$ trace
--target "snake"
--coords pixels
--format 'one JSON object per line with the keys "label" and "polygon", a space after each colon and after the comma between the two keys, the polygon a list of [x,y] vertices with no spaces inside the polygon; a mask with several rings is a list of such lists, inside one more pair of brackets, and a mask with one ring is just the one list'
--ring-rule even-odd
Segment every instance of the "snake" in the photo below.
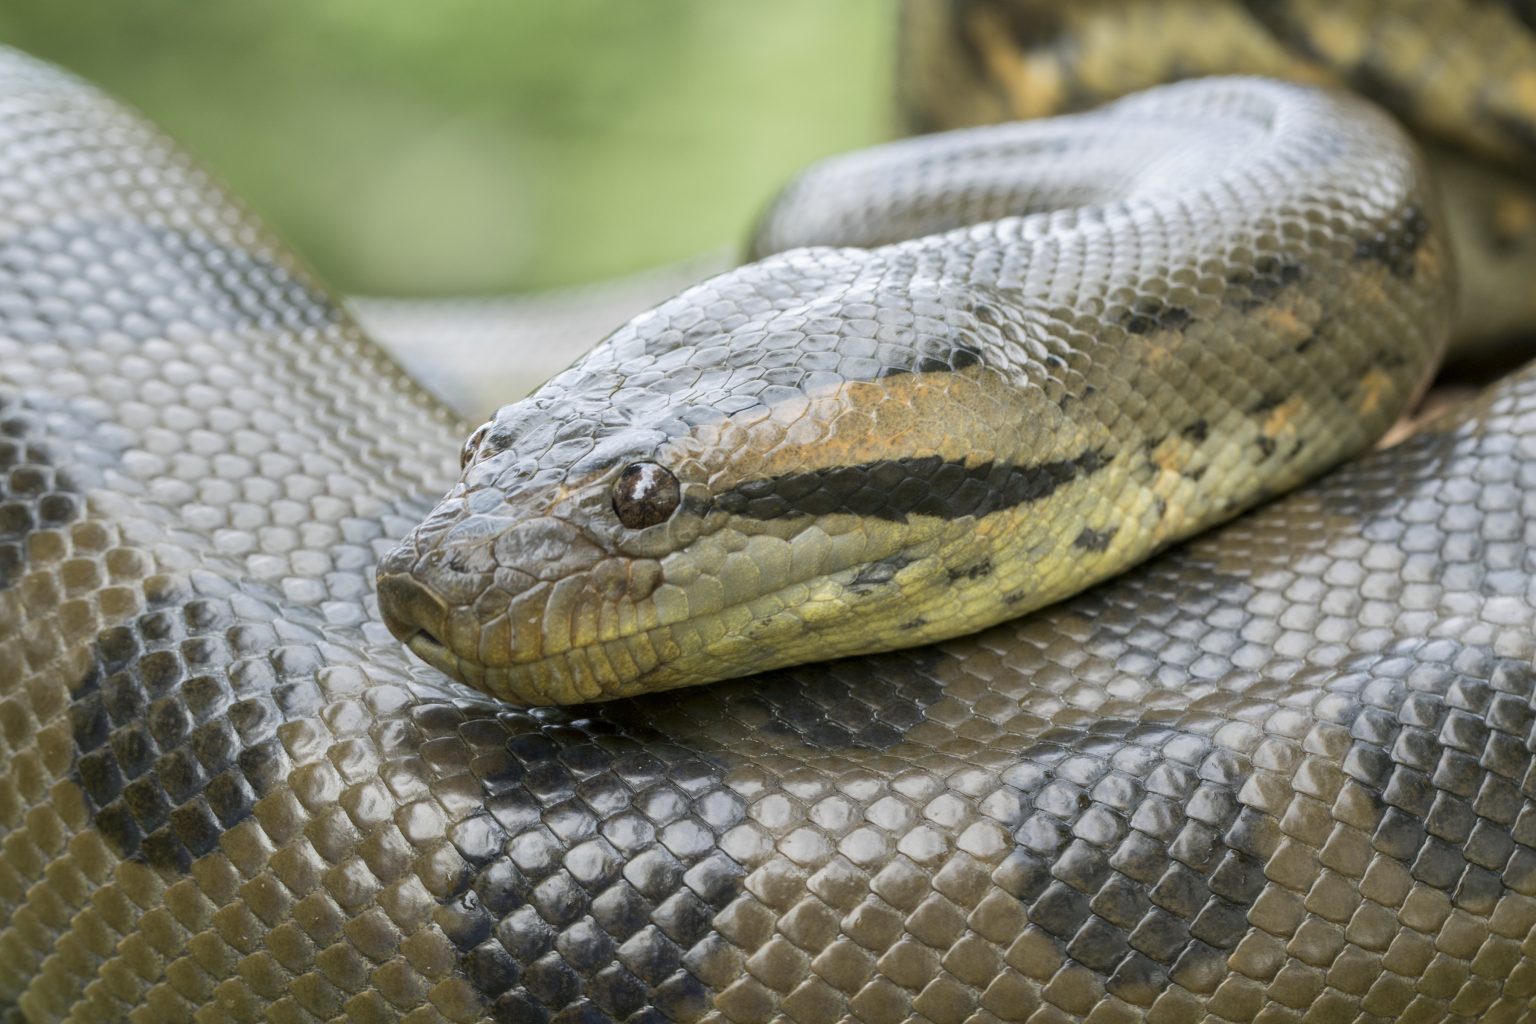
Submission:
{"label": "snake", "polygon": [[[550,384],[474,431],[415,385],[259,222],[157,129],[81,80],[7,50],[0,71],[0,1005],[24,1021],[982,1022],[1524,1020],[1536,999],[1536,807],[1529,793],[1536,712],[1536,376],[1519,370],[1390,447],[1370,448],[1469,320],[1457,228],[1416,145],[1375,106],[1318,84],[1226,76],[1150,90],[1089,113],[929,138],[814,168],[770,208],[752,261],[639,316]],[[954,48],[988,4],[955,4]],[[1469,4],[1516,20],[1520,5]]]}

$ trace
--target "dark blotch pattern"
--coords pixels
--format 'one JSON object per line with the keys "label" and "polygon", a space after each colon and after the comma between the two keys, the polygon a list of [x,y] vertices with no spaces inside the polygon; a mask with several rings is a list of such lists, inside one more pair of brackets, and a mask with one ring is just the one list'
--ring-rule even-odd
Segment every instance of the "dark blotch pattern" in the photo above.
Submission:
{"label": "dark blotch pattern", "polygon": [[1073,542],[1074,546],[1085,551],[1101,552],[1107,549],[1118,531],[1117,527],[1099,530],[1088,527],[1084,527]]}
{"label": "dark blotch pattern", "polygon": [[1159,331],[1178,331],[1188,326],[1194,319],[1193,313],[1185,307],[1170,304],[1162,300],[1149,297],[1137,301],[1121,318],[1126,330],[1133,334],[1144,335]]}
{"label": "dark blotch pattern", "polygon": [[1295,286],[1307,278],[1305,265],[1283,255],[1261,254],[1255,258],[1252,266],[1228,274],[1227,283],[1232,287],[1227,301],[1245,313],[1271,303],[1287,289]]}
{"label": "dark blotch pattern", "polygon": [[873,562],[858,569],[848,584],[848,589],[856,593],[877,589],[893,581],[898,572],[914,560],[904,555],[896,555]]}
{"label": "dark blotch pattern", "polygon": [[952,583],[964,580],[973,581],[990,576],[994,570],[994,564],[989,560],[982,560],[968,565],[951,568],[947,574],[948,580]]}
{"label": "dark blotch pattern", "polygon": [[145,587],[150,607],[135,619],[109,628],[97,638],[91,670],[72,690],[70,717],[77,755],[75,775],[88,798],[98,830],[120,857],[183,873],[195,859],[216,849],[221,833],[250,816],[254,802],[281,783],[289,767],[274,731],[280,719],[269,698],[237,699],[230,683],[231,652],[225,635],[237,624],[225,589],[204,578],[205,594],[183,581],[152,577]]}
{"label": "dark blotch pattern", "polygon": [[900,364],[883,366],[876,375],[877,380],[907,373],[939,373],[958,372],[983,363],[982,354],[972,346],[957,344],[950,347],[946,353],[933,353],[919,350],[913,353],[917,360],[910,368]]}
{"label": "dark blotch pattern", "polygon": [[1393,274],[1406,279],[1412,278],[1415,272],[1415,259],[1430,230],[1430,223],[1424,211],[1415,206],[1403,210],[1391,229],[1367,239],[1360,240],[1356,247],[1356,259],[1377,261],[1386,266]]}
{"label": "dark blotch pattern", "polygon": [[741,823],[745,804],[722,785],[726,768],[719,760],[669,742],[664,736],[616,724],[632,714],[561,729],[559,742],[527,721],[506,732],[489,713],[475,718],[443,705],[416,719],[440,743],[490,731],[505,737],[498,746],[481,748],[476,774],[484,810],[456,824],[450,838],[466,866],[456,887],[442,898],[434,919],[457,950],[459,969],[482,997],[493,1021],[638,1020],[691,1021],[708,1005],[711,988],[697,977],[719,940],[712,922],[741,893],[742,869],[718,848],[716,838]]}

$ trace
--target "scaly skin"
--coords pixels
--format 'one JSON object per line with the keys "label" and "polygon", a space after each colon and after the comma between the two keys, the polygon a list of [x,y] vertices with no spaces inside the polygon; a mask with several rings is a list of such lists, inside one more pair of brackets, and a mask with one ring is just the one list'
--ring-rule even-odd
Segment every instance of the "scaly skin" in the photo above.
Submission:
{"label": "scaly skin", "polygon": [[[697,684],[793,664],[910,646],[974,632],[1075,593],[1364,449],[1419,395],[1450,331],[1453,278],[1438,227],[1440,214],[1406,138],[1357,99],[1254,79],[1225,79],[1152,91],[1089,115],[921,138],[838,159],[806,172],[767,214],[756,248],[775,255],[708,281],[634,320],[530,398],[502,409],[469,446],[462,481],[380,569],[381,608],[393,631],[429,662],[491,695],[520,704],[580,703]],[[633,465],[675,478],[681,500],[653,520],[625,523],[614,500]]]}
{"label": "scaly skin", "polygon": [[903,0],[899,84],[901,117],[910,131],[929,132],[1088,109],[1134,91],[1186,78],[1241,73],[1356,90],[1385,106],[1422,140],[1446,203],[1447,225],[1461,275],[1457,344],[1467,352],[1497,350],[1499,343],[1536,322],[1536,189],[1529,183],[1536,154],[1536,11],[1520,0],[1463,3],[1450,0],[1038,0]]}
{"label": "scaly skin", "polygon": [[0,1004],[26,1021],[797,1021],[1517,1021],[1535,1018],[1536,802],[1530,795],[1536,612],[1536,374],[1515,374],[1459,413],[1090,592],[963,640],[590,707],[525,712],[476,696],[409,657],[381,626],[371,589],[377,559],[452,482],[452,454],[466,432],[408,383],[266,235],[164,139],[80,83],[10,53],[0,59]]}

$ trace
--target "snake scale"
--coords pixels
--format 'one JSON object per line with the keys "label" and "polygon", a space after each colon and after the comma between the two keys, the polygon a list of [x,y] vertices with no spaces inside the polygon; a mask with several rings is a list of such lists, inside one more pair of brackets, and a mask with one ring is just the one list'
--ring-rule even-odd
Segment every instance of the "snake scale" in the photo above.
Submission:
{"label": "snake scale", "polygon": [[[859,520],[841,536],[997,515],[1085,516],[1040,544],[1045,564],[1110,551],[1132,519],[1153,533],[1140,557],[1182,533],[1166,520],[1223,516],[1286,484],[1296,459],[1330,463],[1363,444],[1418,387],[1454,318],[1439,207],[1396,128],[1360,101],[1254,78],[1176,86],[1090,116],[886,152],[930,170],[947,146],[1035,146],[1040,178],[979,175],[944,247],[799,249],[732,272],[638,319],[589,360],[478,435],[448,501],[462,426],[405,378],[277,243],[157,131],[80,82],[21,55],[0,55],[0,1004],[26,1021],[984,1022],[1521,1020],[1536,1017],[1536,632],[1536,375],[1520,371],[1451,415],[1097,588],[970,636],[600,704],[523,710],[471,691],[411,657],[384,626],[372,587],[383,559],[387,617],[402,632],[434,626],[421,651],[486,686],[513,685],[433,647],[460,637],[431,594],[539,541],[551,591],[602,543],[631,544],[631,561],[744,528]],[[947,415],[875,436],[904,413],[845,402],[853,417],[800,482],[769,458],[838,396],[871,388]],[[840,593],[878,596],[934,564],[932,585],[985,595],[1003,556],[946,564],[924,550],[841,570]],[[941,436],[983,423],[1002,379],[1025,380],[1047,449],[988,435],[951,452]],[[912,5],[907,18],[954,17],[940,68],[1041,68],[966,51],[994,4]],[[745,422],[784,442],[743,449],[751,473],[703,478],[655,453],[711,457],[707,444]],[[573,505],[500,550],[492,501],[536,485]],[[1220,383],[1199,401],[1130,384],[1179,358]],[[715,362],[668,355],[690,330],[705,340],[756,326],[765,342],[749,360],[724,343]],[[917,492],[861,453],[900,436],[928,472]],[[1264,463],[1281,471],[1223,508],[1207,481]],[[822,192],[791,191],[770,220],[798,242]],[[1050,512],[1086,481],[1115,481],[1121,505]],[[1031,267],[1048,267],[1046,317],[1011,303]],[[1112,422],[1096,436],[1084,408],[1170,422],[1165,437]],[[640,568],[593,583],[604,594],[677,582]],[[815,173],[870,201],[856,161]],[[1101,370],[1100,337],[1141,361],[1134,372]],[[1068,151],[1101,168],[1085,182],[1051,177]],[[1159,240],[1182,237],[1204,255],[1183,274]],[[953,230],[1021,198],[1038,214]],[[1143,139],[1147,160],[1105,160],[1114,136]],[[1243,334],[1298,377],[1250,363],[1236,330]],[[1281,4],[1253,4],[1252,24],[1278,34]],[[811,345],[772,355],[788,316]],[[580,382],[626,371],[645,378],[605,393]],[[843,246],[889,242],[855,218]],[[1114,34],[1072,27],[1079,57]],[[1017,345],[966,346],[956,326]],[[564,486],[580,459],[602,486]],[[725,404],[694,402],[708,370]],[[1491,156],[1522,144],[1504,121]],[[1051,264],[1030,242],[1065,237]],[[988,80],[959,99],[1011,95]],[[909,190],[888,211],[919,218]]]}

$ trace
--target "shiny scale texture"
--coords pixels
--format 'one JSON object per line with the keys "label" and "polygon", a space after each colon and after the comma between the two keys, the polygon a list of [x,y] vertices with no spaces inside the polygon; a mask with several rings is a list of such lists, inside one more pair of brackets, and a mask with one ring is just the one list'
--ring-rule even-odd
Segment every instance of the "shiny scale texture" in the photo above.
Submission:
{"label": "shiny scale texture", "polygon": [[[430,663],[495,697],[532,705],[607,699],[967,634],[1072,594],[1369,446],[1421,390],[1450,333],[1453,279],[1435,201],[1418,160],[1398,129],[1357,99],[1264,80],[1231,77],[1152,90],[1085,115],[922,137],[834,159],[803,174],[770,209],[757,239],[762,259],[704,282],[633,320],[526,400],[504,407],[470,439],[461,481],[380,568],[380,607],[392,630]],[[625,479],[648,466],[667,476],[671,505],[643,521],[626,513]]]}
{"label": "shiny scale texture", "polygon": [[0,66],[0,676],[0,999],[29,1020],[708,1021],[1524,1020],[1536,995],[1536,809],[1531,798],[1536,521],[1536,376],[1517,374],[1454,417],[1074,600],[965,640],[588,708],[527,713],[478,697],[412,660],[382,629],[370,591],[375,562],[447,486],[464,429],[420,395],[251,222],[158,135],[75,81],[10,53]]}

